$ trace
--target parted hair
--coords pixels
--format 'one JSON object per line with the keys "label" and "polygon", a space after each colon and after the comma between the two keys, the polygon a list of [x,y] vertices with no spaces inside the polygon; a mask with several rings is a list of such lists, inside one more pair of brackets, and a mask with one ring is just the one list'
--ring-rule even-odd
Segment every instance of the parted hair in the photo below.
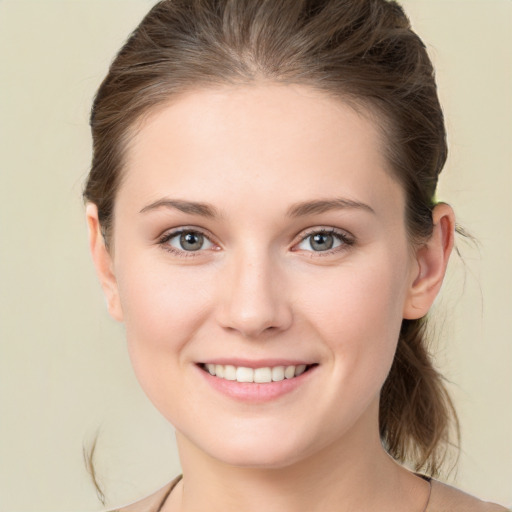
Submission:
{"label": "parted hair", "polygon": [[[84,200],[97,204],[99,219],[106,245],[111,250],[114,204],[123,176],[124,159],[132,137],[143,118],[179,94],[196,88],[264,82],[306,85],[334,96],[371,115],[381,132],[390,170],[406,192],[406,223],[411,244],[420,244],[430,236],[433,228],[432,213],[437,180],[447,158],[446,132],[432,65],[422,40],[414,33],[402,8],[395,1],[381,0],[165,0],[157,3],[130,36],[114,60],[95,97],[90,119],[93,141],[92,165],[84,190]],[[379,418],[382,443],[394,459],[434,476],[438,474],[453,436],[458,440],[458,421],[442,377],[432,364],[426,333],[426,317],[416,320],[403,320],[395,358],[381,393]]]}

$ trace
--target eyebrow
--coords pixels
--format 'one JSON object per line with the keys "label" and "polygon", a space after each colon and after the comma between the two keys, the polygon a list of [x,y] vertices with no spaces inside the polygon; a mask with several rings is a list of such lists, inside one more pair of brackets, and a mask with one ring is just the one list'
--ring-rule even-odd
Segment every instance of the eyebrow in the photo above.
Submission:
{"label": "eyebrow", "polygon": [[319,214],[336,209],[358,209],[367,211],[375,215],[376,213],[373,208],[364,203],[342,198],[331,198],[333,199],[318,200],[302,202],[291,206],[286,214],[291,217],[298,217],[308,215]]}
{"label": "eyebrow", "polygon": [[[287,210],[287,216],[292,217],[297,217],[309,215],[319,214],[336,209],[360,209],[375,214],[375,210],[365,203],[342,198],[333,198],[331,199],[317,200],[301,202],[293,205]],[[220,217],[219,211],[212,205],[208,203],[188,201],[176,199],[164,198],[152,203],[141,209],[139,213],[145,213],[157,209],[164,208],[175,209],[185,213],[211,218]]]}
{"label": "eyebrow", "polygon": [[174,199],[164,198],[151,203],[140,210],[140,214],[157,209],[162,208],[176,209],[185,213],[202,216],[210,218],[214,218],[219,216],[218,210],[214,206],[207,203],[189,201]]}

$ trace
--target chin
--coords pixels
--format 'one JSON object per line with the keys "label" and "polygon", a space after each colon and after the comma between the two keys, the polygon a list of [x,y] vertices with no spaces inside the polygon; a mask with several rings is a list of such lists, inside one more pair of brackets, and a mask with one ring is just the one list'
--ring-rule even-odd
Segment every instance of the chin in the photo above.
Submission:
{"label": "chin", "polygon": [[274,446],[263,449],[260,447],[248,448],[246,446],[239,449],[231,449],[228,447],[221,453],[212,453],[211,456],[223,463],[231,466],[252,469],[281,469],[292,465],[302,458],[299,450],[286,450],[278,449]]}
{"label": "chin", "polygon": [[287,467],[309,456],[321,447],[316,446],[315,437],[294,434],[290,428],[262,428],[258,429],[247,429],[241,430],[226,429],[205,438],[204,434],[195,439],[188,438],[198,449],[213,459],[230,466],[257,469],[278,469]]}

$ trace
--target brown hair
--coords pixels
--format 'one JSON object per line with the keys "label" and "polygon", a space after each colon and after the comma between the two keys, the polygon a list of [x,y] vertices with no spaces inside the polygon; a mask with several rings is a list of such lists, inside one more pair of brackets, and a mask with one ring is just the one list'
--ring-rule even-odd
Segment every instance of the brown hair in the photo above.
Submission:
{"label": "brown hair", "polygon": [[[406,219],[411,242],[421,242],[431,235],[435,191],[439,174],[448,156],[443,116],[438,99],[433,69],[423,43],[411,29],[409,21],[397,2],[382,0],[165,0],[156,4],[132,34],[115,59],[95,98],[90,119],[93,139],[92,167],[84,191],[85,200],[96,204],[106,244],[110,243],[115,197],[122,178],[123,160],[131,135],[141,118],[180,92],[203,86],[251,83],[259,81],[308,85],[374,112],[384,136],[386,153],[393,172],[406,191]],[[403,321],[395,359],[381,393],[380,412],[380,433],[383,444],[394,458],[432,475],[437,474],[449,443],[452,423],[458,436],[457,418],[441,376],[433,367],[426,345],[425,332],[426,323],[424,319]]]}

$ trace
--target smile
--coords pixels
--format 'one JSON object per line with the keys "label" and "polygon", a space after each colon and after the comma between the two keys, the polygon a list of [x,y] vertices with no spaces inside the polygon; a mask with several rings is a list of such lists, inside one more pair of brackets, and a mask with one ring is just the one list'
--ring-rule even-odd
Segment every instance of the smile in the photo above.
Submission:
{"label": "smile", "polygon": [[301,375],[310,369],[313,365],[308,365],[304,364],[283,366],[252,368],[241,366],[214,364],[202,364],[201,368],[206,371],[211,375],[221,379],[243,383],[258,383],[262,384],[267,383],[282,381],[286,379],[292,379]]}

